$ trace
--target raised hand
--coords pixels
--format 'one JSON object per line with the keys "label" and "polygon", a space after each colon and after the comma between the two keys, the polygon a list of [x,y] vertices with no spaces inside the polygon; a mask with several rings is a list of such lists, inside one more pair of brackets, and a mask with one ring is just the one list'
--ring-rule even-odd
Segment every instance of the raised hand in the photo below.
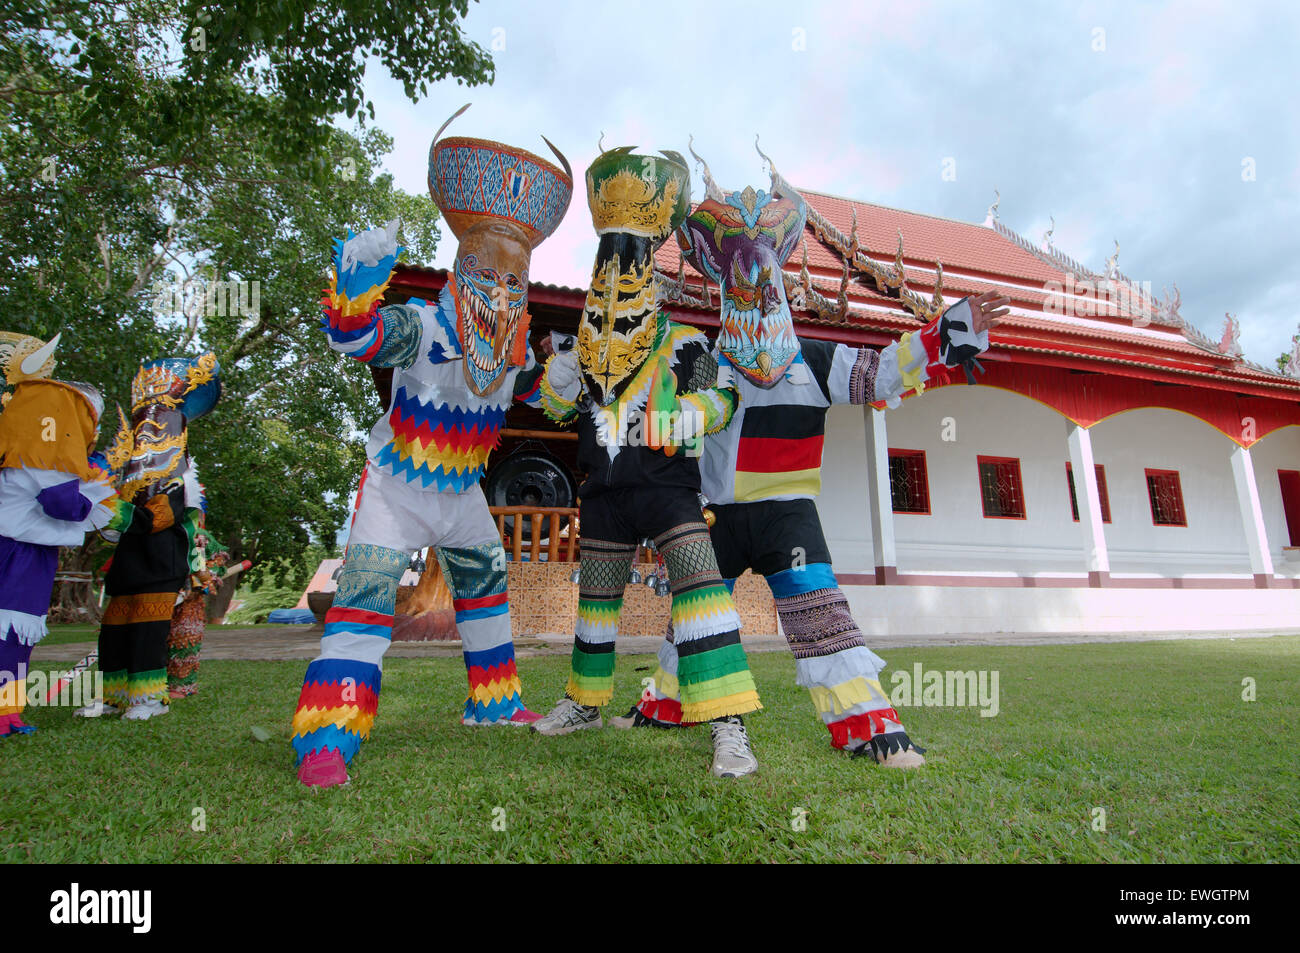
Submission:
{"label": "raised hand", "polygon": [[343,243],[339,270],[346,273],[354,271],[361,266],[372,268],[377,266],[384,259],[397,254],[397,234],[400,227],[400,220],[395,218],[383,227],[373,227],[348,239]]}
{"label": "raised hand", "polygon": [[995,291],[989,291],[967,299],[972,315],[972,333],[979,334],[998,325],[1009,312],[1010,298]]}

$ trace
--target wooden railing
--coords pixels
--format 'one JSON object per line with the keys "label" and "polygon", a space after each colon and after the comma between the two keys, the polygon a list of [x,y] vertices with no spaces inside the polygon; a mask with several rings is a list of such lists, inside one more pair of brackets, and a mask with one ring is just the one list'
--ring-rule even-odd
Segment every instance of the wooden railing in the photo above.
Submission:
{"label": "wooden railing", "polygon": [[[538,562],[544,552],[548,561],[564,560],[573,563],[577,558],[579,540],[578,507],[492,506],[489,511],[495,518],[503,545],[513,560],[520,561],[526,552],[528,561]],[[506,528],[506,517],[513,517],[511,529]],[[529,528],[528,539],[523,538],[525,522]]]}

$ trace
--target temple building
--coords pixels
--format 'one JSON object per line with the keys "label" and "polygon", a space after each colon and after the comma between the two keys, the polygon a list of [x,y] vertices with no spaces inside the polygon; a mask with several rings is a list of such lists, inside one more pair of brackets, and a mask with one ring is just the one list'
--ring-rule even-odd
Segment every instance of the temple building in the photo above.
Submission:
{"label": "temple building", "polygon": [[[973,386],[959,372],[892,409],[837,406],[828,415],[820,509],[838,578],[868,636],[1013,632],[1194,631],[1293,628],[1300,611],[1300,357],[1283,374],[1244,359],[1231,316],[1218,343],[1204,336],[1181,316],[1179,294],[1156,296],[1118,271],[1118,249],[1098,274],[1052,247],[1049,234],[1036,244],[998,222],[996,202],[982,224],[959,222],[799,189],[809,207],[806,234],[783,275],[800,336],[881,348],[963,296],[994,290],[1011,298],[1011,315],[996,329]],[[675,319],[715,333],[718,322],[718,291],[684,263],[671,240],[657,254],[661,302]],[[586,291],[537,283],[529,289],[533,336],[549,330],[575,331]],[[538,443],[572,468],[574,444],[534,410],[517,406],[495,465],[524,443]],[[447,279],[442,270],[399,265],[388,300],[433,296]]]}

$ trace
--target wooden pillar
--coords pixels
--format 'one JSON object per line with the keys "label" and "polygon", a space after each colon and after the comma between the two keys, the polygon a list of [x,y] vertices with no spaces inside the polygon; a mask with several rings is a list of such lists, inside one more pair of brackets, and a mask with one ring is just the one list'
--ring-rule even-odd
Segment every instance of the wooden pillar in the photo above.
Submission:
{"label": "wooden pillar", "polygon": [[1238,444],[1230,455],[1238,504],[1247,541],[1252,571],[1257,588],[1268,588],[1273,578],[1274,568],[1267,538],[1253,465],[1249,450]]}
{"label": "wooden pillar", "polygon": [[866,446],[869,501],[876,583],[882,585],[896,582],[898,574],[888,455],[888,441],[884,412],[867,405],[864,409],[866,429]]}
{"label": "wooden pillar", "polygon": [[1085,563],[1091,588],[1105,586],[1109,578],[1109,559],[1102,518],[1099,492],[1089,430],[1067,420],[1067,444],[1081,526],[1083,533]]}

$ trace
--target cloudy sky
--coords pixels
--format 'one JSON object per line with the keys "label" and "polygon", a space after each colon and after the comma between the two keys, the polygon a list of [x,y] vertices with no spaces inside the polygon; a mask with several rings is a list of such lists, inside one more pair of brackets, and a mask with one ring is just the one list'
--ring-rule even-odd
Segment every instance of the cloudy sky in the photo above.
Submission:
{"label": "cloudy sky", "polygon": [[[766,184],[754,134],[793,185],[978,224],[998,188],[1002,222],[1037,242],[1055,217],[1054,246],[1099,271],[1118,238],[1120,270],[1136,281],[1182,290],[1182,315],[1218,340],[1226,311],[1238,316],[1247,357],[1268,364],[1292,343],[1300,310],[1300,107],[1300,6],[1290,3],[1169,2],[1165,3],[893,2],[609,2],[485,0],[472,6],[464,30],[493,54],[497,75],[492,87],[466,88],[448,80],[413,104],[377,64],[366,73],[379,125],[397,139],[387,166],[407,192],[424,192],[428,141],[443,120],[466,101],[474,104],[448,133],[500,139],[548,156],[542,133],[564,150],[579,177],[597,153],[597,143],[686,151],[689,134],[725,189]],[[580,184],[570,214],[533,258],[533,279],[585,288],[596,245]],[[455,243],[444,238],[435,265],[449,266]]]}

